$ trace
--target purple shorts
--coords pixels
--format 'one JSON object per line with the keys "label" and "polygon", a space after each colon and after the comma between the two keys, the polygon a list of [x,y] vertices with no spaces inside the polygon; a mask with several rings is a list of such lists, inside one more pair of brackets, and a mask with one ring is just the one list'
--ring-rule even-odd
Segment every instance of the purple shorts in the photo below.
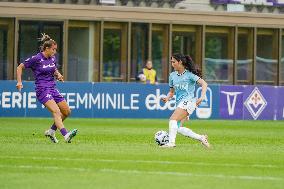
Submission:
{"label": "purple shorts", "polygon": [[41,104],[45,104],[48,100],[53,100],[57,103],[61,102],[61,101],[65,100],[64,98],[56,88],[44,88],[40,89],[36,89],[36,94],[37,98]]}

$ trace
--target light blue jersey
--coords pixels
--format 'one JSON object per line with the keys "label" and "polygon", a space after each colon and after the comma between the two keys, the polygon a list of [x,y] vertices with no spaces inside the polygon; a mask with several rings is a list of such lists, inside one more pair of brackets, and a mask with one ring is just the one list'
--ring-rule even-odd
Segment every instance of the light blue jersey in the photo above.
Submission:
{"label": "light blue jersey", "polygon": [[187,70],[185,70],[182,74],[178,74],[178,72],[176,71],[171,73],[169,77],[169,85],[170,87],[175,89],[176,101],[176,106],[178,106],[181,101],[187,99],[185,100],[189,100],[195,98],[194,92],[195,90],[195,86],[198,79],[200,79],[200,77],[194,74]]}

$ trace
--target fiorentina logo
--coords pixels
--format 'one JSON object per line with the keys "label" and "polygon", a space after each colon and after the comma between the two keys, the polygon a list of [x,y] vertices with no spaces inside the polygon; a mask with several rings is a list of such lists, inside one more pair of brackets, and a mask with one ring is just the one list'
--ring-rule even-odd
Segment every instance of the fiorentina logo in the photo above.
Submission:
{"label": "fiorentina logo", "polygon": [[260,92],[256,86],[254,89],[247,99],[246,98],[245,105],[246,107],[254,119],[255,120],[257,119],[266,106],[267,104],[267,102]]}

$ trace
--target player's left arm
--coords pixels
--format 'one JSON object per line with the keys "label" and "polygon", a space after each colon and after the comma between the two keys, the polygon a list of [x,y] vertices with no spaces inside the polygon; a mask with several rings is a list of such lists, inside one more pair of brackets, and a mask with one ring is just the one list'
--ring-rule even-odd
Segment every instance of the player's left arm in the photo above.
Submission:
{"label": "player's left arm", "polygon": [[200,77],[197,81],[198,84],[201,85],[202,89],[201,93],[201,97],[197,99],[196,104],[198,107],[200,104],[205,98],[207,87],[208,84],[201,78]]}
{"label": "player's left arm", "polygon": [[63,76],[58,70],[57,68],[54,73],[55,78],[60,81],[64,82]]}

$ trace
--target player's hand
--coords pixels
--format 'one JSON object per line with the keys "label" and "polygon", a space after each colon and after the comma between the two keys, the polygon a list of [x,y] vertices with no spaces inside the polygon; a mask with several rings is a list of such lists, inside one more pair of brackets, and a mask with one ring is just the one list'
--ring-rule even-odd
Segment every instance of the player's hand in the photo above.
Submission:
{"label": "player's hand", "polygon": [[22,91],[20,90],[24,87],[23,86],[22,82],[17,82],[16,86],[19,91]]}
{"label": "player's hand", "polygon": [[160,99],[165,103],[169,101],[169,98],[168,97],[164,97]]}
{"label": "player's hand", "polygon": [[199,106],[204,99],[202,98],[198,98],[196,102],[196,106]]}
{"label": "player's hand", "polygon": [[64,82],[63,75],[62,76],[59,72],[56,76],[56,79],[59,81]]}

